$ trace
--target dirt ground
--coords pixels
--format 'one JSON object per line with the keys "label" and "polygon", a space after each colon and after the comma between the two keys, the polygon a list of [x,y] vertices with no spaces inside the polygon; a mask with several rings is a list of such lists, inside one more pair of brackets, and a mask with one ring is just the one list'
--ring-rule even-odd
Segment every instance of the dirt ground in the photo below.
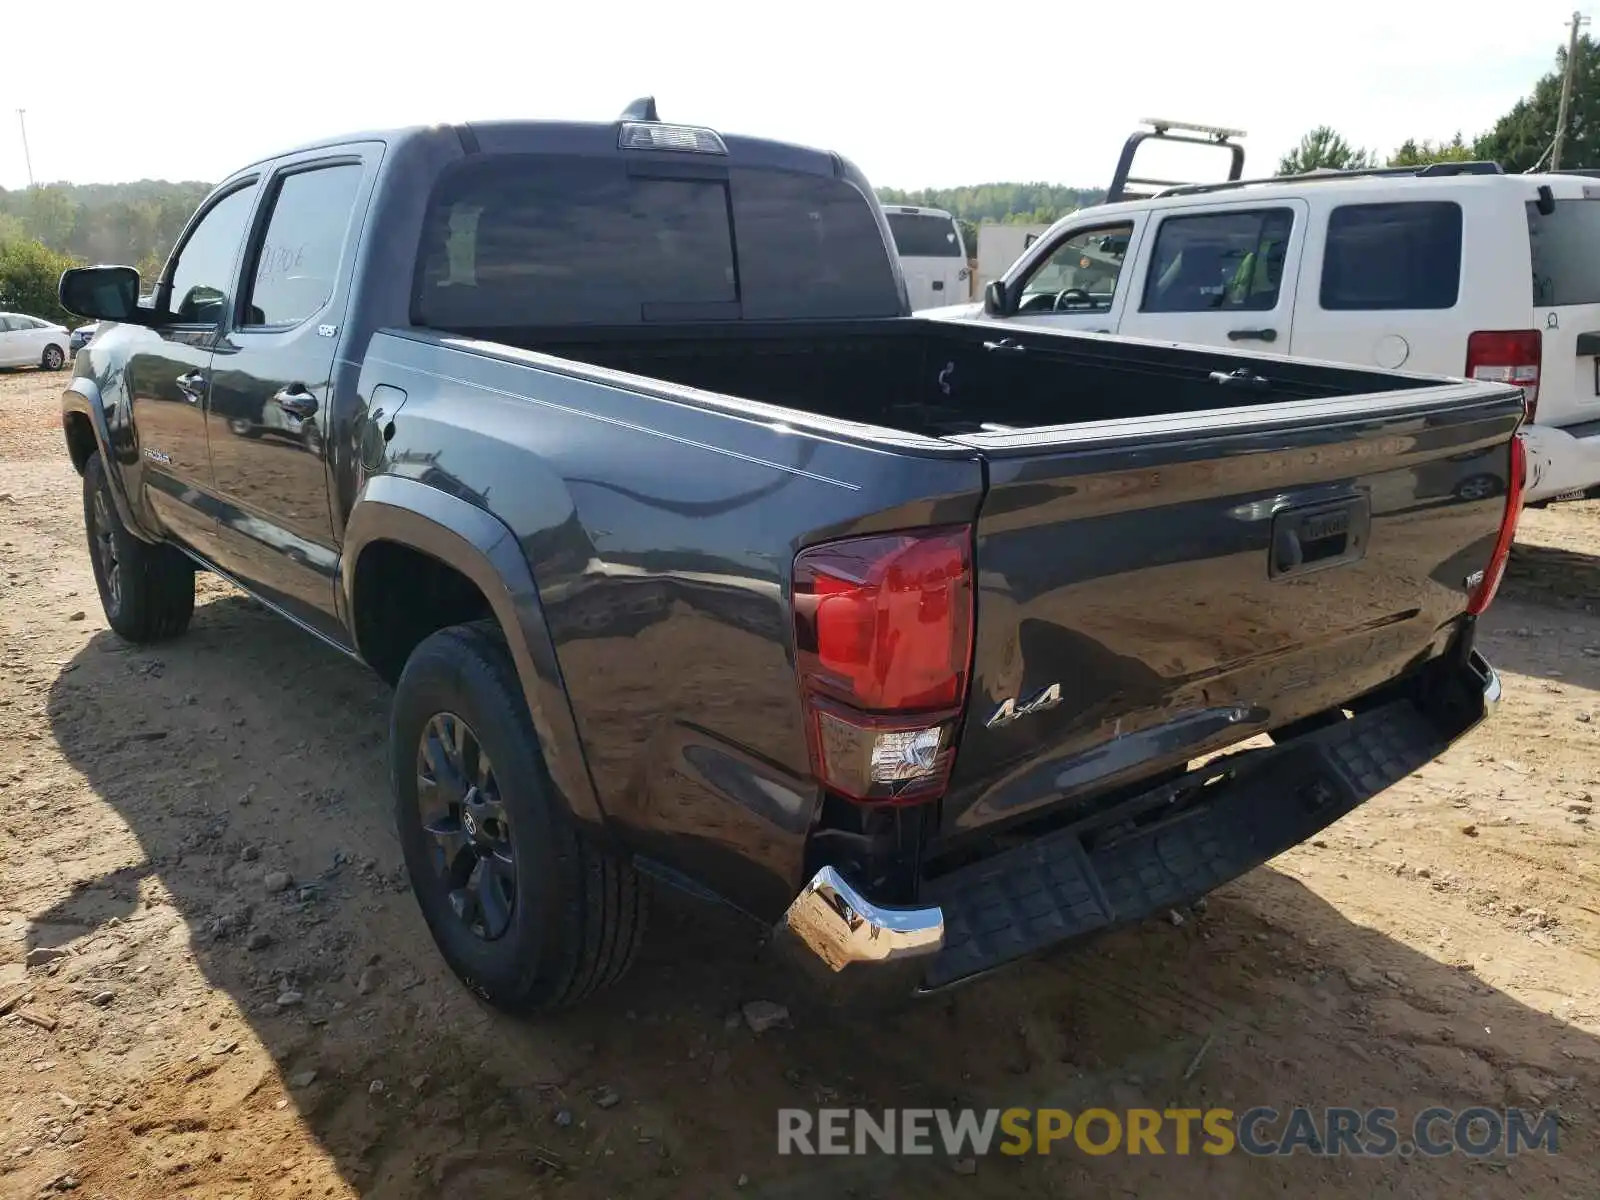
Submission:
{"label": "dirt ground", "polygon": [[[382,763],[387,694],[375,679],[209,576],[189,636],[151,651],[127,646],[104,626],[83,541],[80,488],[58,433],[58,375],[0,373],[0,1011],[0,1196],[247,1197],[1236,1196],[1593,1197],[1600,1193],[1600,852],[1590,816],[1600,761],[1600,504],[1528,513],[1512,571],[1482,643],[1508,687],[1500,716],[1426,769],[1195,910],[1069,949],[882,1022],[850,1022],[796,1005],[792,1026],[755,1033],[736,1016],[744,1001],[790,997],[747,924],[688,901],[663,900],[641,963],[622,987],[580,1011],[536,1023],[510,1021],[477,1005],[442,966],[403,881]],[[1561,1153],[1481,1160],[1087,1156],[1075,1150],[1019,1159],[778,1158],[775,1110],[829,1104],[1095,1107],[1390,1105],[1409,1115],[1428,1105],[1559,1108]]]}

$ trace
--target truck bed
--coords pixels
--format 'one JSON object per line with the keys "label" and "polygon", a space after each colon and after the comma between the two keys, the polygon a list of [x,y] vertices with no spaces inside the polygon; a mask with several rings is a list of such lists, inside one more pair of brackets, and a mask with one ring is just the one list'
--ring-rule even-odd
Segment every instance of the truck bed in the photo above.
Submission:
{"label": "truck bed", "polygon": [[624,330],[463,329],[458,333],[684,386],[796,409],[812,414],[936,437],[998,430],[1014,430],[1402,390],[1433,382],[1389,373],[1274,359],[1269,372],[1252,356],[1084,335],[1015,331],[1002,336],[990,326],[912,318],[809,324],[634,327]]}

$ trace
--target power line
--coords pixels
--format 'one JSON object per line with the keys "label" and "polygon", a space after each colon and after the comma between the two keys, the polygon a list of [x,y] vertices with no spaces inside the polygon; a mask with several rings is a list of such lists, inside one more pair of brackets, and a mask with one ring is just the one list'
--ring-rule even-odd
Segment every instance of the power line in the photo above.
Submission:
{"label": "power line", "polygon": [[17,110],[24,154],[30,189],[34,186],[34,178],[31,163],[31,156],[28,145],[25,120],[25,109],[19,107]]}
{"label": "power line", "polygon": [[1575,10],[1569,23],[1571,29],[1560,95],[1556,128],[1551,150],[1551,171],[1559,171],[1562,150],[1565,135],[1572,82],[1577,57],[1580,32],[1583,26],[1589,24],[1589,18]]}

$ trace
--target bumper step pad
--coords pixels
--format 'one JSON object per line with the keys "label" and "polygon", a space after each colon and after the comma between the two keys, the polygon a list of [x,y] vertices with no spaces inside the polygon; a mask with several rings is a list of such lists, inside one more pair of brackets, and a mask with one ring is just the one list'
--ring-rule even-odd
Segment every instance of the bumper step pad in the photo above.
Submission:
{"label": "bumper step pad", "polygon": [[[1051,834],[929,881],[922,895],[944,911],[946,941],[923,982],[930,989],[954,983],[1084,934],[1131,922],[1193,900],[1305,840],[1437,756],[1452,740],[1408,701],[1400,699],[1246,760],[1231,778],[1221,780],[1168,817],[1160,811],[1223,766],[1214,764],[1116,809],[1114,815]],[[1141,828],[1128,817],[1131,811],[1147,820]]]}

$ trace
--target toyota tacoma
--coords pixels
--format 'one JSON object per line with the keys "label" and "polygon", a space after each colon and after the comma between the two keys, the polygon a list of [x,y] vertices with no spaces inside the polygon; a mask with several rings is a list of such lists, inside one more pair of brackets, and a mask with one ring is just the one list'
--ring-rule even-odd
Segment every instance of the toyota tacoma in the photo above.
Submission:
{"label": "toyota tacoma", "polygon": [[773,929],[778,946],[846,996],[934,991],[1063,942],[1187,902],[1297,844],[1432,758],[1485,717],[1501,688],[1473,639],[1509,554],[1523,474],[1521,389],[1124,338],[912,317],[886,218],[860,172],[837,154],[663,121],[642,101],[616,121],[449,124],[328,140],[242,167],[203,201],[142,306],[139,274],[126,266],[72,269],[59,286],[66,309],[101,323],[62,396],[65,445],[81,476],[89,551],[110,628],[135,643],[179,636],[192,619],[197,569],[216,573],[394,685],[387,754],[395,817],[416,898],[445,959],[468,985],[497,1006],[524,1012],[575,1002],[622,974],[640,941],[653,882],[731,905]]}

